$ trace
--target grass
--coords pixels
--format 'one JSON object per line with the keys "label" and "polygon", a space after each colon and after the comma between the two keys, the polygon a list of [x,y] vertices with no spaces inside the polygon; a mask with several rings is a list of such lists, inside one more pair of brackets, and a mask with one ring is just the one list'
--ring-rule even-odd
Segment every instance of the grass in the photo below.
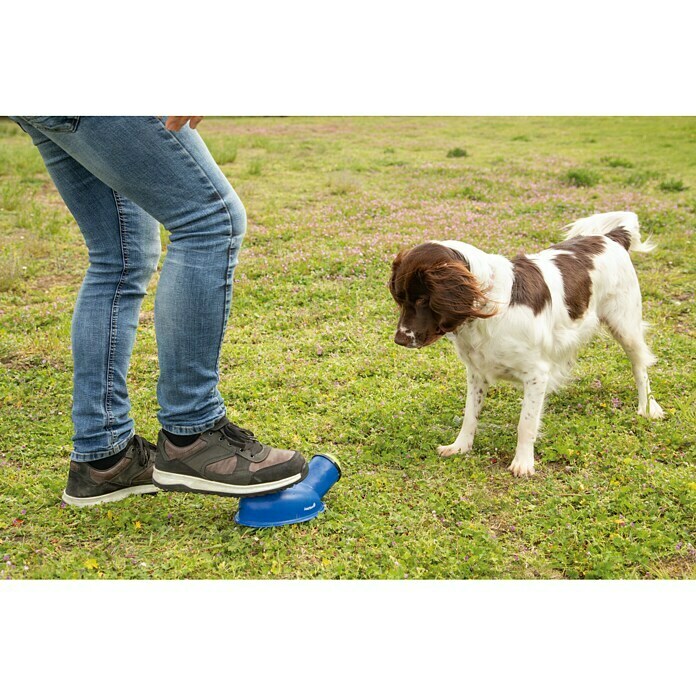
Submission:
{"label": "grass", "polygon": [[575,187],[593,187],[599,182],[600,178],[599,174],[587,168],[573,168],[565,173],[562,178],[563,181],[568,184]]}
{"label": "grass", "polygon": [[633,168],[633,163],[629,160],[625,158],[621,157],[604,156],[599,161],[609,167],[614,168]]}
{"label": "grass", "polygon": [[222,135],[214,138],[208,138],[207,143],[209,149],[216,162],[221,166],[234,163],[237,157],[237,144],[234,138]]}
{"label": "grass", "polygon": [[640,171],[635,171],[626,177],[625,182],[628,186],[637,187],[641,187],[652,180],[659,178],[659,174],[650,170],[642,170]]}
{"label": "grass", "polygon": [[451,149],[447,152],[447,158],[459,158],[468,156],[467,150],[458,147]]}
{"label": "grass", "polygon": [[361,188],[361,183],[359,178],[349,172],[337,172],[330,175],[327,185],[332,194],[337,195],[356,194]]}
{"label": "grass", "polygon": [[658,187],[661,191],[668,192],[680,192],[686,190],[688,187],[684,185],[683,181],[679,179],[669,179],[660,183]]}
{"label": "grass", "polygon": [[[334,452],[343,463],[344,477],[326,496],[327,511],[311,523],[260,531],[235,526],[236,501],[209,496],[159,495],[83,510],[60,507],[69,456],[71,379],[70,316],[88,259],[78,229],[62,203],[28,138],[12,124],[0,120],[0,191],[5,204],[0,213],[0,578],[696,578],[696,397],[693,347],[695,286],[693,232],[696,222],[696,118],[427,118],[245,118],[204,120],[198,129],[214,151],[232,153],[221,166],[247,206],[249,229],[236,274],[233,310],[221,360],[222,382],[230,417],[271,443],[314,452]],[[398,250],[431,238],[460,238],[492,252],[508,255],[540,249],[560,239],[562,226],[583,215],[617,209],[634,210],[659,247],[652,253],[633,257],[644,294],[644,317],[653,325],[649,341],[660,362],[651,371],[653,391],[668,417],[654,424],[638,417],[629,363],[613,340],[601,334],[582,352],[572,383],[549,399],[537,451],[537,477],[517,481],[505,470],[514,453],[520,393],[503,383],[491,390],[472,454],[441,461],[435,446],[453,441],[461,419],[465,390],[464,370],[444,340],[422,351],[405,351],[392,342],[397,315],[386,286],[392,258]],[[134,417],[143,436],[156,438],[156,350],[152,312],[157,275],[144,302],[129,384]],[[562,184],[566,172],[595,168],[602,163],[602,178],[589,187]],[[645,174],[641,185],[629,185],[625,168],[600,161],[607,156],[632,163],[631,176]],[[442,159],[450,144],[467,140],[469,157]],[[664,191],[658,183],[677,178],[689,189]]]}
{"label": "grass", "polygon": [[448,191],[444,195],[445,198],[462,198],[474,201],[485,201],[486,199],[484,195],[470,186],[466,186]]}
{"label": "grass", "polygon": [[247,174],[251,176],[260,176],[262,172],[263,166],[263,161],[260,159],[254,159],[250,161],[247,170]]}
{"label": "grass", "polygon": [[8,251],[3,251],[0,255],[0,292],[8,290],[14,287],[19,281],[20,277],[18,256],[15,251],[11,249]]}

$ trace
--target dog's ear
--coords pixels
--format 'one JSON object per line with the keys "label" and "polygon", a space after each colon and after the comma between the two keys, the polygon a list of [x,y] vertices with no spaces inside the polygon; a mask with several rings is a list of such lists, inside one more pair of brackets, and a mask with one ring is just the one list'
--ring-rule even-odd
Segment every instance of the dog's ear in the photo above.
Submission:
{"label": "dog's ear", "polygon": [[390,279],[388,284],[390,292],[396,301],[396,278],[398,269],[402,262],[405,255],[405,251],[400,251],[394,259],[392,263],[392,269]]}
{"label": "dog's ear", "polygon": [[482,309],[488,301],[476,277],[472,274],[464,260],[449,260],[427,268],[423,269],[425,282],[429,292],[429,302],[431,310],[439,317],[440,329],[444,332],[451,332],[470,319],[477,318],[481,319],[492,317],[497,311],[486,312]]}

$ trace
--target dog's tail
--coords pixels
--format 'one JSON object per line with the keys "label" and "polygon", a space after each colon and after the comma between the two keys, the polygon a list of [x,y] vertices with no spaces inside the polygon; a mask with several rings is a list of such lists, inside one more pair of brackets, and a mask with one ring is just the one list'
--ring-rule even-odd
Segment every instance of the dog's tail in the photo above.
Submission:
{"label": "dog's tail", "polygon": [[577,220],[566,227],[567,232],[565,240],[580,236],[602,235],[608,236],[623,246],[627,251],[648,252],[652,251],[656,245],[647,240],[643,243],[641,240],[638,217],[635,213],[626,211],[616,211],[607,213],[597,214]]}

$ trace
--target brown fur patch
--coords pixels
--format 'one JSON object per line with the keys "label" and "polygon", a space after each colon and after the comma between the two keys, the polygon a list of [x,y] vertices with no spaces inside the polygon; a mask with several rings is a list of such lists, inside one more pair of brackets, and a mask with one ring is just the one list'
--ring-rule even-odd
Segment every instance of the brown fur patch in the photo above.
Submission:
{"label": "brown fur patch", "polygon": [[514,276],[511,294],[510,305],[525,305],[531,308],[534,315],[538,315],[551,300],[551,295],[540,268],[531,260],[525,256],[521,255],[512,259]]}
{"label": "brown fur patch", "polygon": [[571,319],[575,320],[581,318],[587,310],[591,296],[592,286],[590,271],[594,269],[594,256],[604,251],[606,242],[602,236],[583,236],[575,237],[550,247],[563,252],[552,260],[559,269],[563,280],[565,304]]}
{"label": "brown fur patch", "polygon": [[618,243],[622,246],[628,251],[630,247],[631,240],[631,236],[629,232],[623,228],[619,227],[604,235],[607,237]]}
{"label": "brown fur patch", "polygon": [[398,255],[393,261],[389,289],[401,310],[399,325],[414,333],[418,346],[429,345],[447,332],[453,331],[467,321],[477,318],[481,319],[491,317],[495,312],[487,313],[481,308],[488,302],[476,278],[471,272],[468,261],[455,250],[441,244],[426,242]]}

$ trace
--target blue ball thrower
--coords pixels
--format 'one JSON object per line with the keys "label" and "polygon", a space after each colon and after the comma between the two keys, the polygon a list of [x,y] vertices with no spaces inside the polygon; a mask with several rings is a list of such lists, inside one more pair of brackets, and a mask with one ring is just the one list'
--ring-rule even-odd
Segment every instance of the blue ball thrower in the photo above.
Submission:
{"label": "blue ball thrower", "polygon": [[325,508],[322,498],[342,475],[336,457],[317,453],[308,464],[309,472],[304,480],[282,491],[261,496],[244,498],[240,499],[238,511],[234,519],[240,525],[259,528],[279,526],[304,522],[317,517]]}

